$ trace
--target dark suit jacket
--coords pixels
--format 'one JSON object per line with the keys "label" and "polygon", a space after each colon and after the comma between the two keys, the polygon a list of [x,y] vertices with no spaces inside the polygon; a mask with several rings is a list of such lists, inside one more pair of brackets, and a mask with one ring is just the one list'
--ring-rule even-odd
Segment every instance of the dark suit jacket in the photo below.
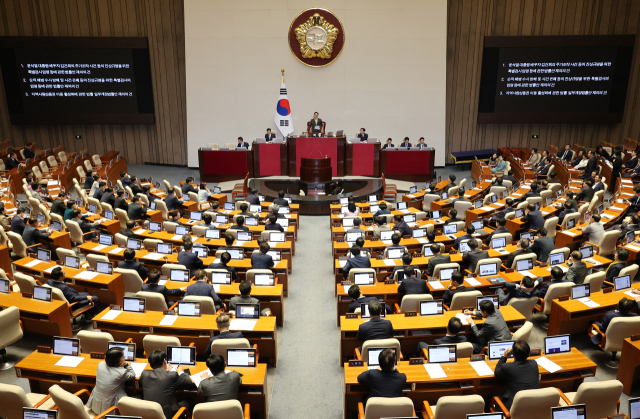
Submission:
{"label": "dark suit jacket", "polygon": [[105,192],[102,189],[98,188],[94,193],[93,198],[97,199],[99,202],[103,196]]}
{"label": "dark suit jacket", "polygon": [[408,148],[412,147],[412,144],[410,143],[406,143],[402,142],[399,147],[404,148]]}
{"label": "dark suit jacket", "polygon": [[5,163],[5,170],[9,171],[10,170],[19,166],[19,161],[15,159],[11,158],[7,158],[7,160]]}
{"label": "dark suit jacket", "polygon": [[429,292],[425,280],[412,276],[412,277],[404,279],[398,288],[398,293],[402,293],[407,295],[412,294],[426,294]]}
{"label": "dark suit jacket", "polygon": [[63,200],[59,198],[56,198],[53,202],[52,204],[51,211],[52,212],[61,216],[62,217],[64,217],[64,213],[67,207]]}
{"label": "dark suit jacket", "polygon": [[207,359],[211,352],[211,348],[212,344],[215,340],[222,339],[235,339],[242,338],[244,337],[242,333],[243,332],[236,332],[224,331],[215,336],[211,337],[208,345],[206,349],[206,353]]}
{"label": "dark suit jacket", "polygon": [[462,255],[462,260],[465,267],[471,272],[475,272],[476,266],[478,262],[483,259],[489,258],[488,251],[484,250],[474,250],[476,251],[467,252]]}
{"label": "dark suit jacket", "polygon": [[247,203],[248,201],[250,205],[260,205],[260,203],[259,196],[257,195],[249,194],[246,199]]}
{"label": "dark suit jacket", "polygon": [[35,157],[35,153],[32,150],[25,147],[23,150],[24,157],[27,159],[29,159]]}
{"label": "dark suit jacket", "polygon": [[613,262],[606,271],[606,276],[605,280],[611,282],[612,282],[615,277],[618,277],[621,270],[626,267],[626,263],[624,262]]}
{"label": "dark suit jacket", "polygon": [[639,230],[640,228],[637,224],[629,223],[621,229],[621,231],[619,235],[619,240],[623,240],[628,233],[628,232],[633,231]]}
{"label": "dark suit jacket", "polygon": [[428,276],[432,276],[436,265],[446,263],[451,263],[451,259],[449,255],[438,254],[440,255],[432,257],[429,260],[428,265],[425,271],[426,275]]}
{"label": "dark suit jacket", "polygon": [[563,150],[562,152],[558,154],[558,156],[561,160],[570,161],[570,160],[572,156],[572,151],[570,150]]}
{"label": "dark suit jacket", "polygon": [[458,250],[461,241],[471,239],[473,238],[473,236],[469,234],[463,234],[465,235],[456,238],[452,246],[454,249]]}
{"label": "dark suit jacket", "polygon": [[190,273],[190,277],[193,277],[195,274],[195,270],[203,268],[203,262],[196,254],[189,251],[183,251],[178,254],[178,264],[184,265],[188,269]]}
{"label": "dark suit jacket", "polygon": [[579,202],[580,201],[591,202],[595,192],[594,192],[593,188],[586,186],[588,187],[583,187],[580,191],[577,197]]}
{"label": "dark suit jacket", "polygon": [[586,277],[588,272],[587,268],[586,263],[582,261],[574,262],[565,275],[564,279],[570,282],[574,282],[577,285],[583,283]]}
{"label": "dark suit jacket", "polygon": [[286,199],[282,198],[275,198],[273,202],[279,206],[289,207],[289,203]]}
{"label": "dark suit jacket", "polygon": [[51,232],[47,233],[43,233],[31,225],[27,225],[24,229],[22,236],[23,240],[27,246],[31,246],[36,244],[40,244],[44,242],[46,238],[50,236]]}
{"label": "dark suit jacket", "polygon": [[[348,312],[351,313],[355,312],[356,308],[361,308],[361,304],[363,303],[367,303],[370,301],[374,300],[378,300],[379,299],[376,297],[361,297],[351,302],[348,307]],[[392,310],[390,306],[387,304],[385,304],[385,310],[387,314],[392,314]],[[379,300],[382,304],[385,301],[380,300]]]}
{"label": "dark suit jacket", "polygon": [[113,208],[113,206],[115,203],[115,197],[113,193],[111,192],[105,192],[100,200],[101,203],[105,203],[110,204]]}
{"label": "dark suit jacket", "polygon": [[382,148],[382,150],[386,149],[387,148],[396,148],[394,144],[388,144],[386,142]]}
{"label": "dark suit jacket", "polygon": [[228,271],[231,275],[232,281],[234,281],[238,280],[238,277],[234,267],[229,266],[221,263],[212,263],[209,265],[209,269],[224,269]]}
{"label": "dark suit jacket", "polygon": [[147,211],[147,209],[143,208],[141,205],[133,203],[129,205],[128,212],[128,218],[131,220],[140,220]]}
{"label": "dark suit jacket", "polygon": [[213,286],[213,285],[201,280],[200,280],[188,286],[184,296],[201,296],[214,298],[213,299],[216,307],[222,307],[223,304],[221,300],[217,295]]}
{"label": "dark suit jacket", "polygon": [[275,231],[284,232],[284,228],[279,224],[277,223],[273,224],[269,223],[265,225],[265,231],[271,231],[271,230]]}
{"label": "dark suit jacket", "polygon": [[477,339],[478,343],[483,344],[483,345],[491,341],[502,341],[511,340],[512,336],[502,314],[498,309],[486,319],[480,330],[476,324],[472,325],[471,329]]}
{"label": "dark suit jacket", "polygon": [[365,405],[369,398],[374,397],[403,397],[403,389],[406,383],[407,378],[405,374],[400,372],[396,369],[389,372],[384,372],[377,369],[372,369],[361,373],[358,377],[358,382],[363,385],[368,386],[371,390],[370,394],[364,397],[363,401]]}
{"label": "dark suit jacket", "polygon": [[361,255],[354,256],[348,259],[343,269],[343,274],[344,278],[348,278],[349,272],[352,268],[371,268],[370,258]]}
{"label": "dark suit jacket", "polygon": [[166,195],[165,199],[165,203],[168,211],[173,211],[180,207],[182,203],[182,201],[178,199],[175,195]]}
{"label": "dark suit jacket", "polygon": [[505,382],[507,389],[506,393],[500,398],[508,409],[511,407],[514,398],[518,391],[523,390],[537,389],[540,388],[539,381],[539,370],[538,365],[535,360],[517,361],[507,363],[505,357],[501,357],[496,366],[495,371],[495,376],[501,379]]}
{"label": "dark suit jacket", "polygon": [[359,141],[364,142],[368,140],[368,134],[366,133],[362,134],[360,133],[356,136],[361,140]]}
{"label": "dark suit jacket", "polygon": [[554,250],[555,246],[553,238],[547,236],[543,236],[545,237],[537,238],[535,241],[529,248],[533,253],[535,253],[539,262],[548,262],[550,252]]}
{"label": "dark suit jacket", "polygon": [[238,390],[242,382],[242,376],[236,371],[232,371],[228,374],[223,371],[212,377],[202,380],[198,388],[198,395],[208,403],[213,402],[231,400],[237,399]]}
{"label": "dark suit jacket", "polygon": [[634,196],[628,199],[628,200],[630,204],[629,211],[633,213],[638,213],[636,212],[640,211],[640,199],[636,196]]}
{"label": "dark suit jacket", "polygon": [[456,288],[446,289],[443,295],[443,303],[447,305],[450,305],[455,294],[459,292],[475,291],[475,288],[467,286],[462,285]]}
{"label": "dark suit jacket", "polygon": [[399,231],[402,236],[412,236],[412,231],[411,227],[409,227],[405,221],[401,221],[401,222],[397,224],[393,229]]}
{"label": "dark suit jacket", "polygon": [[625,163],[623,165],[624,168],[633,169],[638,165],[638,158],[636,157],[632,157],[634,158],[631,158]]}
{"label": "dark suit jacket", "polygon": [[623,316],[620,312],[616,311],[611,311],[606,313],[603,319],[602,325],[599,329],[604,333],[606,333],[606,331],[612,320],[619,317],[633,317],[638,316],[638,314],[632,312],[627,315],[628,316]]}
{"label": "dark suit jacket", "polygon": [[563,221],[566,216],[566,215],[571,214],[577,212],[572,208],[568,208],[570,209],[564,209],[559,215],[559,217],[558,224],[562,224]]}
{"label": "dark suit jacket", "polygon": [[591,173],[597,168],[597,161],[596,157],[591,157],[588,161],[587,165],[586,165],[583,177],[583,179],[586,179],[591,177]]}
{"label": "dark suit jacket", "polygon": [[75,290],[63,282],[58,282],[51,279],[47,281],[47,285],[56,288],[60,289],[70,305],[71,303],[87,301],[87,293],[80,293]]}
{"label": "dark suit jacket", "polygon": [[506,261],[505,262],[505,266],[508,268],[516,268],[513,266],[513,262],[516,256],[522,255],[525,254],[534,253],[529,249],[517,249],[517,250],[509,254]]}
{"label": "dark suit jacket", "polygon": [[392,338],[393,334],[393,328],[392,323],[388,320],[377,317],[373,317],[370,321],[360,325],[356,336],[357,340],[364,342],[368,340]]}
{"label": "dark suit jacket", "polygon": [[147,278],[148,274],[148,270],[145,266],[140,263],[135,261],[130,261],[125,260],[118,262],[118,268],[127,269],[131,269],[135,270],[143,281]]}
{"label": "dark suit jacket", "polygon": [[236,149],[244,147],[244,149],[245,147],[248,151],[249,145],[247,142],[243,142],[241,143],[236,143],[235,149],[236,147]]}
{"label": "dark suit jacket", "polygon": [[536,230],[542,228],[544,225],[544,219],[540,210],[534,211],[527,214],[520,219],[523,221],[529,221],[528,229],[534,229]]}
{"label": "dark suit jacket", "polygon": [[[312,133],[317,132],[321,132],[322,128],[323,128],[323,121],[319,118],[316,120],[312,118],[308,123]],[[316,126],[319,126],[320,128],[316,130]]]}
{"label": "dark suit jacket", "polygon": [[436,345],[455,344],[460,343],[467,342],[467,339],[465,335],[448,336],[447,334],[447,336],[434,340],[433,344]]}
{"label": "dark suit jacket", "polygon": [[23,233],[26,226],[26,225],[23,218],[19,215],[15,215],[11,220],[11,225],[10,230],[13,232],[22,236]]}
{"label": "dark suit jacket", "polygon": [[143,284],[141,287],[141,291],[150,292],[154,292],[162,294],[165,298],[166,303],[169,308],[168,297],[171,296],[179,296],[183,293],[179,288],[173,289],[168,289],[166,286],[157,284]]}
{"label": "dark suit jacket", "polygon": [[593,189],[594,193],[600,191],[600,190],[604,190],[604,184],[601,182],[599,182],[593,185]]}
{"label": "dark suit jacket", "polygon": [[[140,187],[138,183],[132,183],[131,182],[130,187],[134,196],[138,194],[140,194],[144,193],[143,189]],[[134,197],[129,197],[132,198]]]}
{"label": "dark suit jacket", "polygon": [[83,189],[91,190],[89,189],[91,189],[94,182],[93,178],[90,176],[88,176],[85,180],[84,186]]}
{"label": "dark suit jacket", "polygon": [[270,134],[265,134],[265,140],[268,141],[272,141],[276,138],[276,134],[272,133]]}
{"label": "dark suit jacket", "polygon": [[197,194],[198,192],[191,184],[187,183],[184,183],[181,188],[183,195],[187,195],[189,191],[190,192],[193,192]]}
{"label": "dark suit jacket", "polygon": [[274,268],[275,264],[271,256],[267,254],[263,253],[259,251],[251,255],[251,265],[253,269],[269,269]]}
{"label": "dark suit jacket", "polygon": [[486,244],[490,245],[491,243],[491,239],[492,239],[494,235],[499,234],[510,233],[510,231],[505,227],[499,227],[491,233],[485,242]]}
{"label": "dark suit jacket", "polygon": [[229,229],[235,230],[246,231],[250,231],[250,229],[246,226],[232,225]]}
{"label": "dark suit jacket", "polygon": [[134,239],[136,238],[135,234],[132,230],[126,229],[121,229],[119,232],[119,234],[123,235],[128,238],[132,238]]}
{"label": "dark suit jacket", "polygon": [[541,285],[537,291],[537,293],[538,297],[544,299],[545,296],[550,286],[556,284],[567,282],[563,279],[559,280],[553,280]]}
{"label": "dark suit jacket", "polygon": [[114,210],[117,209],[121,209],[128,212],[129,206],[129,205],[123,197],[116,197],[114,200],[114,204],[113,206]]}
{"label": "dark suit jacket", "polygon": [[139,383],[143,388],[143,399],[147,401],[152,401],[160,404],[166,419],[171,419],[179,409],[176,399],[176,391],[181,390],[196,390],[195,385],[187,373],[178,374],[176,371],[166,371],[162,367],[151,370],[147,370],[143,371],[139,379]]}

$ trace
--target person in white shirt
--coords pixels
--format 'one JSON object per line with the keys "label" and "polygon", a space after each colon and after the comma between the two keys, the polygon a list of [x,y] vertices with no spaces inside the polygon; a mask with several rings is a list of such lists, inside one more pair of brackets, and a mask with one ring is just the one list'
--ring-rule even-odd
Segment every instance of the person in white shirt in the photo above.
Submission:
{"label": "person in white shirt", "polygon": [[601,216],[597,214],[593,214],[588,225],[582,229],[582,234],[588,237],[587,241],[595,244],[599,244],[601,238],[604,232],[604,228],[601,222]]}
{"label": "person in white shirt", "polygon": [[198,192],[198,197],[200,202],[204,202],[208,201],[209,197],[212,195],[210,190],[206,187],[206,183],[200,183],[200,188]]}
{"label": "person in white shirt", "polygon": [[574,169],[582,169],[586,167],[588,162],[588,158],[587,155],[583,155],[582,160],[582,161],[575,166]]}

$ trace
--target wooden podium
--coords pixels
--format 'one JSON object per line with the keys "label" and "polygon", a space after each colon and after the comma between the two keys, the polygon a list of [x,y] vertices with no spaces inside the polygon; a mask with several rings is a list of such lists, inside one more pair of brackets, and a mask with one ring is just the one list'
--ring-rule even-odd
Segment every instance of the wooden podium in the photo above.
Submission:
{"label": "wooden podium", "polygon": [[321,158],[317,159],[309,158],[301,158],[300,173],[300,180],[309,183],[322,183],[331,181],[332,177],[332,173],[331,158]]}

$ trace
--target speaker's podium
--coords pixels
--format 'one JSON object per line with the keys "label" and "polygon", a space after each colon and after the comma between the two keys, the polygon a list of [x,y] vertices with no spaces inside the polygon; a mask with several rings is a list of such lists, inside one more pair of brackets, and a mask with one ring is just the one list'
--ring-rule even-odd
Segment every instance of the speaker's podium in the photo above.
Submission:
{"label": "speaker's podium", "polygon": [[332,171],[331,158],[326,157],[324,158],[301,158],[300,171],[300,181],[314,184],[325,183],[332,180]]}

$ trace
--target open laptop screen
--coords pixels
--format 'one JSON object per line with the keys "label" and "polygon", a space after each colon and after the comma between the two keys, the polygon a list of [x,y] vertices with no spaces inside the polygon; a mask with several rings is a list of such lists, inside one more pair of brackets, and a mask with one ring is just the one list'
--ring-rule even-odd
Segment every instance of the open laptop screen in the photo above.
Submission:
{"label": "open laptop screen", "polygon": [[635,397],[637,398],[630,398],[629,401],[629,410],[628,408],[629,419],[640,419],[640,397]]}
{"label": "open laptop screen", "polygon": [[492,238],[491,245],[492,245],[492,249],[502,248],[506,246],[506,239],[505,237],[501,237],[499,238]]}
{"label": "open laptop screen", "polygon": [[625,275],[618,277],[614,278],[614,285],[615,291],[617,291],[627,289],[631,287],[631,282],[630,275]]}
{"label": "open laptop screen", "polygon": [[428,364],[439,363],[457,363],[457,348],[455,344],[453,345],[428,345]]}
{"label": "open laptop screen", "polygon": [[397,362],[397,356],[395,353],[395,348],[369,348],[368,351],[368,364],[370,367],[373,366],[379,366],[379,359],[380,353],[384,351],[386,349],[390,349],[394,352],[394,356],[396,360],[396,364]]}
{"label": "open laptop screen", "polygon": [[134,343],[118,342],[112,341],[108,343],[107,349],[117,348],[121,348],[124,352],[125,360],[128,362],[134,362],[136,353],[136,344]]}
{"label": "open laptop screen", "polygon": [[[488,342],[488,348],[489,360],[496,360],[501,358],[507,349],[511,349],[515,342],[516,341],[498,341],[494,342]],[[513,354],[510,354],[510,358],[513,358]]]}
{"label": "open laptop screen", "polygon": [[55,336],[53,340],[53,355],[77,356],[80,354],[80,350],[79,339],[72,338],[68,338]]}
{"label": "open laptop screen", "polygon": [[576,405],[556,407],[551,407],[552,419],[587,419],[586,410],[586,404],[576,404]]}
{"label": "open laptop screen", "polygon": [[480,277],[489,276],[498,274],[498,264],[496,263],[486,263],[488,264],[484,264],[480,265],[479,272]]}
{"label": "open laptop screen", "polygon": [[561,253],[550,254],[549,258],[550,264],[551,266],[556,265],[564,264],[565,260],[564,255],[564,253],[560,252]]}
{"label": "open laptop screen", "polygon": [[177,365],[185,365],[196,366],[196,348],[187,346],[167,346],[167,363]]}
{"label": "open laptop screen", "polygon": [[430,300],[420,301],[420,315],[422,316],[439,315],[443,314],[443,302],[442,298],[437,300]]}
{"label": "open laptop screen", "polygon": [[[54,410],[46,410],[34,408],[23,408],[23,419],[57,419],[57,415],[58,411]],[[119,416],[118,417],[119,419],[123,419]]]}
{"label": "open laptop screen", "polygon": [[590,296],[590,284],[586,283],[587,284],[581,284],[573,286],[572,287],[571,297],[572,299],[576,299],[588,297]]}
{"label": "open laptop screen", "polygon": [[256,367],[256,349],[242,348],[243,349],[235,348],[227,348],[227,367],[238,367],[243,368],[252,367]]}
{"label": "open laptop screen", "polygon": [[366,272],[362,273],[355,273],[354,276],[354,284],[357,285],[373,285],[375,281],[375,277],[373,272],[369,273]]}
{"label": "open laptop screen", "polygon": [[489,295],[487,296],[477,296],[476,299],[477,305],[476,303],[477,310],[480,310],[480,303],[485,300],[491,301],[493,304],[495,309],[499,311],[499,299],[497,295]]}
{"label": "open laptop screen", "polygon": [[564,353],[571,352],[570,335],[566,335],[552,336],[544,338],[545,354],[551,354]]}
{"label": "open laptop screen", "polygon": [[260,315],[260,304],[236,304],[236,318],[242,318],[259,319]]}

